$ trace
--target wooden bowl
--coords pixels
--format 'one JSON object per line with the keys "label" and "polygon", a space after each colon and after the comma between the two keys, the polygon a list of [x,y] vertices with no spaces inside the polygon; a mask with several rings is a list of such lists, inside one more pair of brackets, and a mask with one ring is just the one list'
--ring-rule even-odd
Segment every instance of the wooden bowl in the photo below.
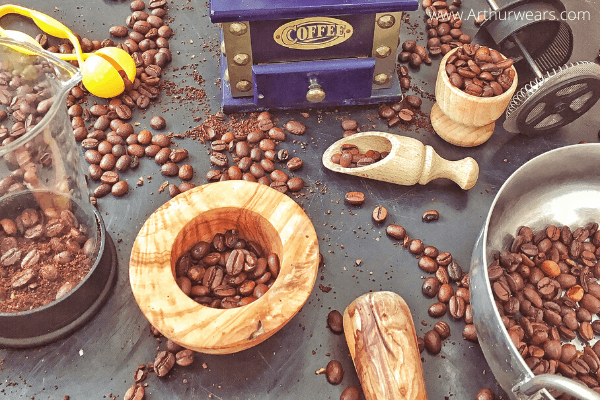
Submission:
{"label": "wooden bowl", "polygon": [[435,90],[436,100],[431,112],[431,121],[434,128],[440,137],[448,142],[458,146],[469,147],[480,145],[490,138],[494,130],[495,122],[505,111],[518,85],[518,78],[515,68],[511,67],[515,72],[515,76],[512,86],[505,92],[499,96],[484,98],[470,95],[452,85],[445,70],[447,59],[459,49],[455,49],[447,53],[441,61],[438,73]]}
{"label": "wooden bowl", "polygon": [[[228,181],[204,185],[178,195],[154,212],[143,225],[134,243],[130,259],[130,282],[135,299],[146,318],[166,337],[185,347],[202,353],[227,354],[244,350],[262,342],[277,332],[299,311],[309,296],[316,281],[319,259],[318,239],[312,223],[300,207],[290,198],[267,186],[245,181]],[[259,243],[265,252],[276,252],[280,259],[280,273],[272,287],[260,298],[248,305],[232,309],[214,309],[197,303],[182,292],[175,281],[175,265],[178,258],[200,240],[210,241],[214,235],[233,228],[238,229],[242,237]]]}

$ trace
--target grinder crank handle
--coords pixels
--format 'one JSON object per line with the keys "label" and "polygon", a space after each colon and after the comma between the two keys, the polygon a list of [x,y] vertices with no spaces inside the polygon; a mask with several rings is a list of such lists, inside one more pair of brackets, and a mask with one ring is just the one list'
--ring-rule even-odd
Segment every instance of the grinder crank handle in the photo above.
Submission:
{"label": "grinder crank handle", "polygon": [[347,342],[366,400],[426,400],[427,398],[416,334],[411,314],[406,302],[394,292],[373,292],[361,296],[355,300],[346,308],[343,318],[344,331]]}
{"label": "grinder crank handle", "polygon": [[462,189],[467,190],[472,188],[477,182],[479,171],[479,167],[476,161],[470,157],[455,161],[449,161],[439,156],[431,146],[425,145],[425,157],[420,177],[418,183],[423,185],[437,178],[447,178],[458,184]]}

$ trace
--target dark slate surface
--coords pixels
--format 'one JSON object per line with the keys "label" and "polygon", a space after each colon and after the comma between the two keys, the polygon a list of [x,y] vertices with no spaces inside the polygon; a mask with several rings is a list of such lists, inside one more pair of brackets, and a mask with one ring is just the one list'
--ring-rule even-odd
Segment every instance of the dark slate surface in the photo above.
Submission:
{"label": "dark slate surface", "polygon": [[[391,128],[376,117],[377,106],[321,111],[309,110],[306,118],[297,111],[274,112],[281,126],[290,119],[301,119],[309,128],[300,145],[289,140],[281,145],[306,161],[300,173],[314,192],[299,200],[315,225],[325,262],[316,283],[333,287],[328,294],[316,287],[300,313],[272,338],[253,348],[235,355],[198,355],[194,364],[188,368],[177,367],[164,379],[151,375],[147,379],[147,399],[338,399],[345,386],[359,383],[343,336],[335,336],[326,327],[326,316],[331,309],[343,310],[354,298],[368,291],[392,290],[404,296],[412,311],[418,335],[422,336],[436,322],[426,314],[431,301],[420,294],[422,275],[413,256],[385,236],[385,226],[375,226],[370,216],[374,206],[382,205],[389,209],[388,223],[403,224],[409,234],[450,253],[465,268],[469,265],[472,248],[496,192],[511,173],[528,160],[548,150],[582,141],[597,142],[600,123],[600,105],[596,105],[585,117],[547,137],[533,138],[509,134],[499,124],[490,141],[474,149],[456,148],[426,130]],[[121,398],[132,383],[135,366],[154,360],[158,344],[148,331],[146,321],[134,300],[128,283],[128,259],[135,236],[146,218],[170,197],[156,192],[164,180],[153,160],[143,160],[138,170],[124,175],[133,189],[123,199],[103,198],[98,206],[119,253],[119,272],[116,290],[98,315],[83,328],[65,340],[44,347],[26,350],[0,350],[0,358],[4,359],[0,373],[0,399],[60,399],[67,394],[72,399],[102,399],[111,394]],[[322,152],[343,133],[339,123],[344,116],[357,119],[363,131],[373,129],[414,137],[433,146],[441,156],[452,159],[474,156],[481,168],[479,182],[467,193],[449,181],[439,180],[426,185],[407,187],[344,176],[328,171],[320,163]],[[175,56],[163,79],[205,89],[210,112],[219,110],[218,27],[210,22],[207,2],[192,0],[181,5],[170,4],[171,25],[177,34],[169,41]],[[480,388],[487,386],[501,393],[478,346],[461,339],[462,323],[446,318],[453,332],[437,357],[422,353],[427,390],[430,399],[472,399]],[[129,11],[129,1],[80,2],[23,0],[19,3],[50,14],[83,35],[97,40],[107,38],[109,26],[123,23]],[[181,133],[198,124],[191,117],[205,118],[203,106],[194,101],[173,101],[163,94],[162,103],[143,115],[136,111],[133,120],[141,123],[138,129],[148,127],[150,115],[164,114],[170,131]],[[570,0],[566,8],[590,11],[591,20],[571,22],[575,35],[575,47],[572,60],[593,60],[599,49],[594,37],[599,31],[600,11],[594,3]],[[190,161],[197,172],[192,182],[202,184],[209,165],[206,147],[196,141],[175,139],[190,151]],[[314,373],[332,359],[341,360],[347,374],[339,386],[331,386],[323,376]],[[414,84],[433,94],[437,67],[425,67],[411,73]],[[349,190],[361,190],[368,196],[364,205],[358,208],[345,205],[342,197]],[[429,224],[421,223],[422,212],[434,208],[440,212],[440,221]],[[463,11],[488,9],[484,2],[464,1]],[[411,25],[423,31],[422,11],[410,13]],[[4,18],[1,25],[21,29],[24,21],[17,18]],[[151,182],[135,188],[138,177],[154,176]],[[194,67],[204,79],[201,84],[194,81],[192,74]],[[405,23],[401,32],[404,40],[413,29]],[[473,21],[466,21],[465,29],[474,34]],[[428,113],[432,103],[426,99],[421,109]]]}

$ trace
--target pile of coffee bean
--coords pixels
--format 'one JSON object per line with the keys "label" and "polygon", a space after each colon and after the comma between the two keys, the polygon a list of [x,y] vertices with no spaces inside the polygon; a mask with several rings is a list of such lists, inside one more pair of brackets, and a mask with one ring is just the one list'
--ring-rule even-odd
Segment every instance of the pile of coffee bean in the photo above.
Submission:
{"label": "pile of coffee bean", "polygon": [[[572,230],[567,226],[559,227],[552,225],[537,232],[526,226],[520,228],[509,249],[496,253],[493,261],[488,267],[488,273],[498,311],[510,337],[533,374],[560,374],[584,384],[600,393],[600,386],[597,375],[600,368],[600,340],[591,347],[590,343],[600,331],[600,321],[593,317],[600,312],[600,285],[597,281],[600,277],[600,233],[597,222]],[[585,345],[582,352],[571,341],[578,337]]]}
{"label": "pile of coffee bean", "polygon": [[420,67],[423,62],[428,65],[432,64],[432,58],[441,54],[445,55],[452,49],[467,43],[471,43],[471,37],[463,33],[461,29],[463,22],[457,13],[462,3],[462,0],[455,0],[449,5],[447,1],[441,1],[423,0],[422,6],[426,14],[426,23],[428,39],[426,46],[428,51],[422,46],[417,44],[415,40],[407,40],[402,45],[402,51],[398,56],[398,62],[403,63],[408,62],[411,67],[416,68]]}
{"label": "pile of coffee bean", "polygon": [[[418,265],[423,272],[436,275],[424,280],[422,287],[422,294],[428,298],[437,298],[437,302],[433,303],[427,311],[432,318],[440,318],[449,313],[454,320],[464,320],[466,325],[463,331],[463,337],[468,340],[473,341],[477,340],[470,301],[469,285],[470,281],[468,273],[464,273],[461,266],[454,260],[450,252],[440,252],[435,246],[427,246],[419,239],[411,238],[402,226],[393,224],[386,227],[386,234],[396,240],[400,241],[402,246],[419,258]],[[430,331],[426,332],[423,338],[418,338],[420,350],[426,349],[433,354],[441,352],[442,341],[450,336],[450,327],[445,321],[438,321]]]}
{"label": "pile of coffee bean", "polygon": [[[0,109],[0,146],[7,145],[31,130],[39,123],[54,103],[54,98],[48,82],[37,79],[44,73],[54,74],[52,68],[45,62],[38,59],[36,64],[25,67],[21,71],[7,62],[0,62],[0,105],[5,106],[6,110]],[[3,123],[11,123],[10,130]]]}
{"label": "pile of coffee bean", "polygon": [[331,162],[339,165],[344,168],[355,168],[367,166],[377,162],[389,155],[388,151],[381,152],[374,150],[369,150],[364,153],[360,153],[358,146],[351,144],[343,144],[340,149],[340,153],[334,153],[331,157]]}
{"label": "pile of coffee bean", "polygon": [[[134,384],[126,391],[123,400],[143,400],[145,395],[145,388],[147,384],[143,383],[147,378],[149,373],[154,372],[157,377],[161,378],[166,377],[171,370],[177,365],[184,367],[190,366],[195,360],[195,353],[192,349],[187,349],[177,344],[168,338],[165,343],[164,350],[160,350],[160,346],[154,361],[138,365],[134,375]],[[150,324],[149,327],[151,334],[156,337],[157,341],[161,343],[164,337],[155,327]]]}
{"label": "pile of coffee bean", "polygon": [[0,312],[18,312],[38,308],[62,297],[74,288],[89,272],[97,251],[96,243],[93,238],[89,238],[87,228],[79,223],[74,214],[68,210],[59,211],[54,209],[47,209],[43,212],[38,209],[29,208],[24,210],[15,218],[4,218],[0,220],[0,294]]}
{"label": "pile of coffee bean", "polygon": [[[277,168],[278,163],[285,163],[288,171],[293,172],[302,168],[303,160],[298,157],[290,158],[288,150],[284,149],[277,150],[278,144],[286,140],[286,130],[295,135],[304,135],[307,126],[298,121],[289,121],[284,125],[285,129],[275,126],[271,113],[265,111],[258,114],[256,128],[245,129],[221,133],[209,125],[203,126],[204,133],[211,143],[210,163],[221,168],[208,171],[206,177],[209,182],[232,180],[243,180],[265,184],[282,193],[299,191],[306,185],[302,177],[291,177],[283,171]],[[229,165],[228,151],[231,155],[234,165]]]}
{"label": "pile of coffee bean", "polygon": [[412,95],[406,95],[402,102],[396,103],[389,105],[382,105],[379,109],[378,113],[381,118],[387,121],[389,127],[393,127],[398,125],[401,123],[412,123],[415,119],[415,111],[421,107],[422,101],[418,96]]}
{"label": "pile of coffee bean", "polygon": [[[120,96],[113,98],[106,105],[96,102],[88,108],[84,108],[89,93],[81,83],[72,89],[67,98],[68,111],[76,139],[86,151],[85,158],[90,164],[89,175],[92,180],[100,181],[100,185],[95,188],[93,201],[110,193],[118,197],[125,195],[129,189],[129,184],[119,176],[131,169],[135,169],[143,156],[152,157],[161,167],[161,174],[170,177],[179,176],[184,182],[169,191],[173,196],[196,186],[188,181],[193,177],[193,167],[188,164],[180,167],[176,164],[187,157],[187,151],[183,149],[172,150],[170,137],[164,134],[154,134],[145,129],[136,134],[133,125],[129,122],[135,109],[145,110],[160,97],[161,73],[173,57],[167,41],[175,34],[165,21],[167,14],[166,0],[151,0],[148,5],[143,0],[135,0],[130,3],[131,14],[126,19],[126,26],[112,26],[109,30],[110,36],[125,39],[117,45],[111,38],[100,41],[85,38],[79,39],[83,52],[91,52],[104,47],[118,47],[132,56],[136,67],[136,78],[132,83],[122,74],[126,89]],[[50,52],[72,53],[73,49],[69,43],[64,43],[58,46],[49,45],[47,36],[42,34],[37,37],[39,43]],[[150,125],[153,129],[160,130],[166,128],[166,122],[162,116],[153,116],[150,121]]]}
{"label": "pile of coffee bean", "polygon": [[176,281],[181,290],[195,301],[201,304],[216,308],[233,308],[243,306],[251,303],[264,295],[273,284],[279,273],[280,267],[280,260],[276,253],[265,254],[259,243],[244,240],[236,229],[232,229],[222,233],[216,233],[211,242],[200,241],[180,257],[176,265]]}
{"label": "pile of coffee bean", "polygon": [[465,93],[479,97],[489,97],[498,96],[502,94],[512,86],[515,75],[515,71],[512,67],[513,63],[512,59],[505,58],[497,51],[486,46],[466,44],[457,49],[455,53],[449,56],[445,68],[447,74],[450,82],[453,86],[463,90]]}

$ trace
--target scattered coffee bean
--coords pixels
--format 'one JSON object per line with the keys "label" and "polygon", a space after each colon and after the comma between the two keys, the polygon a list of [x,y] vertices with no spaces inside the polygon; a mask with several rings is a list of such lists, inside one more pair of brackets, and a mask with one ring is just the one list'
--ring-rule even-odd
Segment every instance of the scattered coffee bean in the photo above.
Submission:
{"label": "scattered coffee bean", "polygon": [[155,116],[151,118],[150,122],[150,126],[154,129],[161,130],[165,128],[166,126],[166,122],[164,118],[160,116]]}
{"label": "scattered coffee bean", "polygon": [[423,214],[422,219],[423,222],[429,222],[436,221],[439,219],[439,215],[438,211],[434,210],[430,210],[428,211],[427,211]]}
{"label": "scattered coffee bean", "polygon": [[338,311],[336,310],[332,310],[328,315],[327,319],[327,323],[330,329],[335,333],[343,333],[343,318],[342,314]]}
{"label": "scattered coffee bean", "polygon": [[360,400],[361,396],[361,390],[356,386],[353,385],[348,387],[342,392],[340,396],[340,400]]}
{"label": "scattered coffee bean", "polygon": [[387,215],[387,210],[385,207],[381,206],[377,206],[373,211],[372,216],[374,221],[380,223],[384,221],[386,219]]}
{"label": "scattered coffee bean", "polygon": [[343,380],[344,372],[342,365],[338,360],[332,360],[327,364],[326,369],[326,377],[329,383],[336,385],[340,383]]}
{"label": "scattered coffee bean", "polygon": [[438,354],[441,350],[441,339],[439,334],[435,330],[431,330],[426,332],[423,339],[425,348],[432,354]]}
{"label": "scattered coffee bean", "polygon": [[495,400],[495,396],[494,392],[490,389],[488,388],[484,388],[479,391],[476,395],[476,400]]}
{"label": "scattered coffee bean", "polygon": [[306,126],[302,123],[298,121],[290,120],[292,121],[287,122],[284,127],[289,132],[296,135],[302,135],[304,134],[306,130]]}
{"label": "scattered coffee bean", "polygon": [[364,193],[360,192],[349,192],[345,194],[345,201],[352,205],[359,205],[363,204],[365,200],[365,196]]}

